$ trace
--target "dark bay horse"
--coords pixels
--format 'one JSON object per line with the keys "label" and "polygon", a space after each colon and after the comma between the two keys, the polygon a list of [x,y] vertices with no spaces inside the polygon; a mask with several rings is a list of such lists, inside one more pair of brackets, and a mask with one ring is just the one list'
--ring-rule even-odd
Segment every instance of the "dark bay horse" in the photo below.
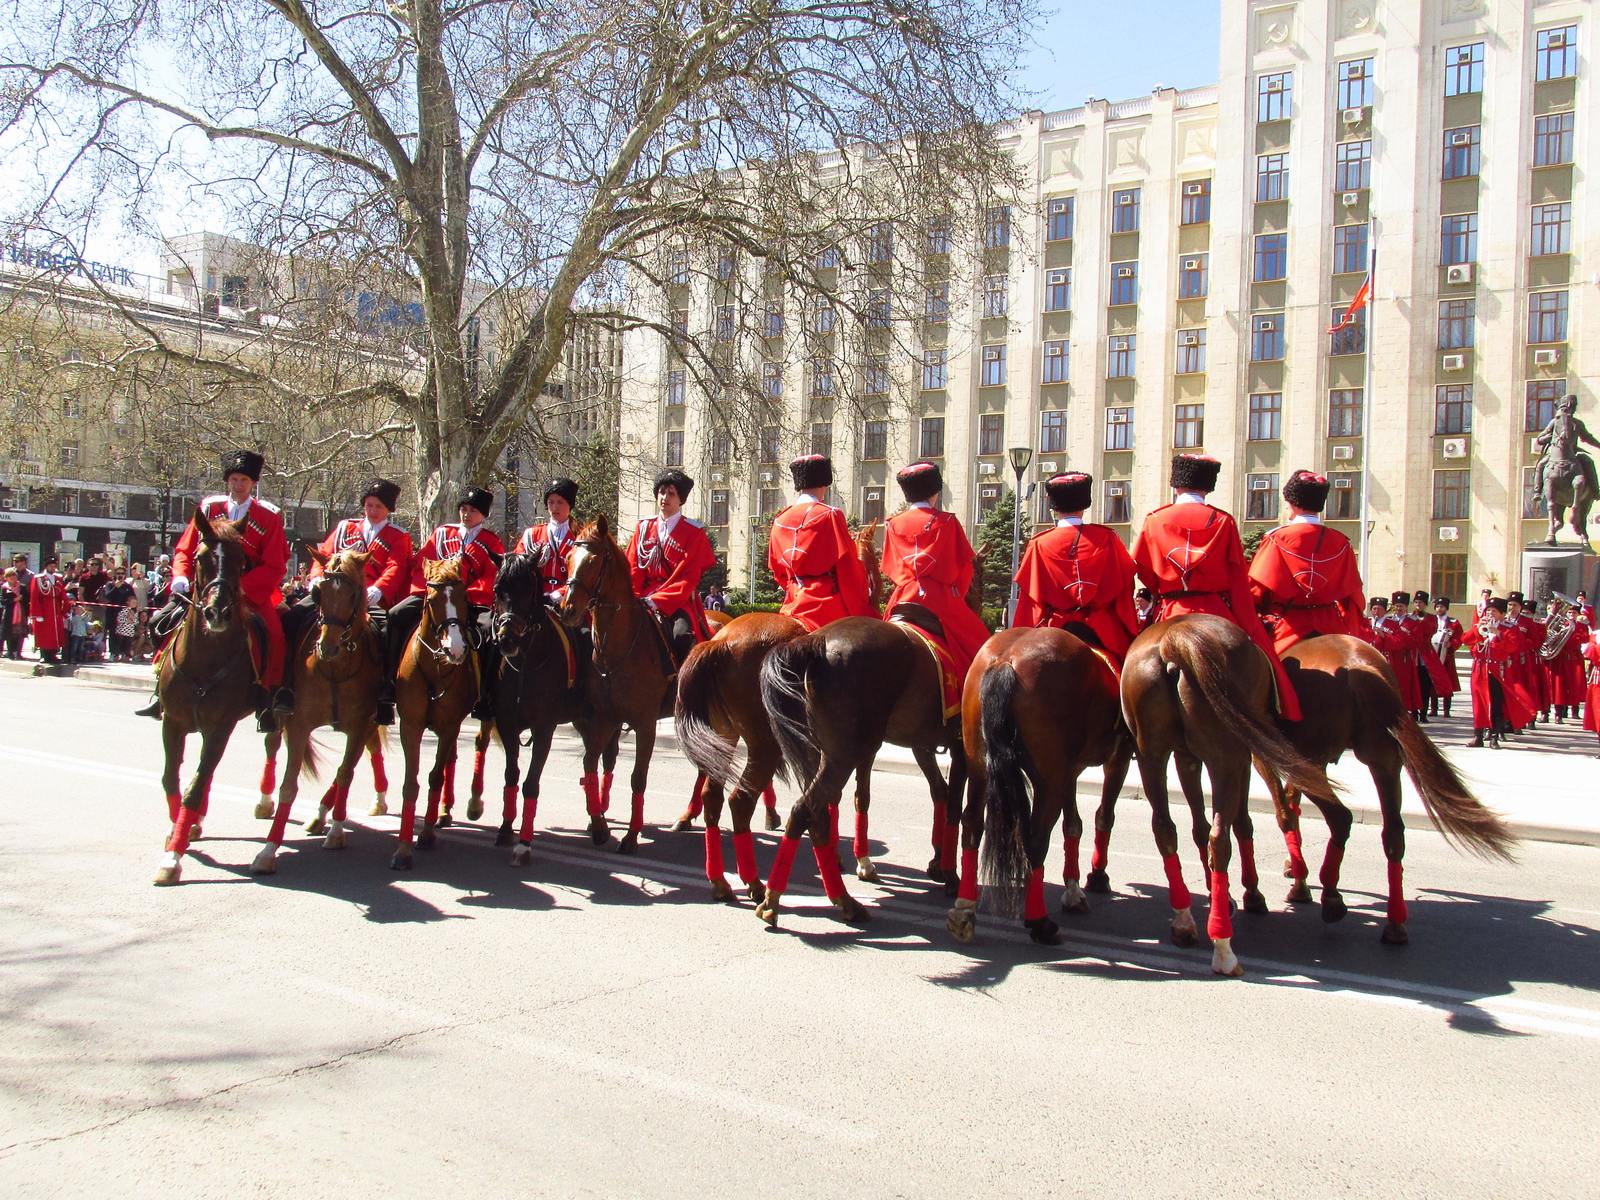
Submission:
{"label": "dark bay horse", "polygon": [[1055,628],[1022,628],[998,633],[982,647],[964,683],[961,729],[969,775],[962,819],[962,854],[959,895],[946,923],[956,940],[969,943],[974,935],[978,896],[977,855],[982,839],[987,877],[1010,897],[1025,888],[1024,923],[1033,941],[1051,945],[1060,941],[1058,926],[1045,914],[1043,865],[1057,817],[1066,813],[1065,911],[1088,911],[1079,881],[1078,848],[1082,832],[1076,793],[1078,777],[1090,766],[1104,767],[1102,799],[1096,822],[1096,870],[1103,875],[1105,846],[1114,818],[1115,801],[1127,773],[1134,746],[1122,718],[1118,679],[1111,666],[1075,634]]}
{"label": "dark bay horse", "polygon": [[[1407,943],[1407,908],[1403,885],[1404,829],[1400,778],[1402,766],[1410,777],[1431,820],[1447,841],[1488,859],[1510,860],[1515,838],[1500,818],[1477,800],[1462,777],[1405,709],[1393,671],[1384,656],[1368,643],[1347,635],[1324,635],[1299,642],[1282,656],[1306,712],[1317,712],[1318,720],[1283,724],[1284,735],[1301,755],[1315,764],[1334,764],[1349,749],[1370,771],[1382,811],[1382,841],[1388,864],[1387,912],[1380,940],[1391,945]],[[1338,887],[1339,873],[1353,819],[1350,812],[1324,784],[1324,795],[1307,793],[1328,822],[1330,839],[1319,876],[1323,920],[1335,922],[1347,913]],[[1300,792],[1284,785],[1276,773],[1258,761],[1257,768],[1273,795],[1277,818],[1289,848],[1290,902],[1311,900],[1299,831]]]}
{"label": "dark bay horse", "polygon": [[330,788],[308,833],[330,819],[323,845],[330,850],[345,848],[345,824],[348,793],[356,765],[377,731],[377,698],[384,672],[381,648],[368,620],[365,573],[369,553],[345,550],[330,557],[314,546],[309,553],[326,571],[316,587],[317,621],[290,650],[288,663],[297,704],[281,731],[268,737],[269,758],[275,757],[278,738],[287,742],[287,760],[274,818],[266,843],[250,867],[254,874],[274,874],[302,770],[314,776],[317,767],[312,732],[326,725],[345,735],[345,747]]}
{"label": "dark bay horse", "polygon": [[[153,882],[163,886],[180,883],[183,858],[206,813],[212,778],[238,721],[255,710],[256,679],[239,584],[244,561],[241,539],[242,522],[212,521],[197,506],[194,521],[202,543],[197,553],[195,589],[182,625],[162,653],[156,688],[162,707],[162,732],[165,761],[162,778],[171,829]],[[192,732],[201,735],[200,760],[188,789],[179,794],[180,773],[187,739]]]}
{"label": "dark bay horse", "polygon": [[[1213,972],[1236,977],[1244,971],[1233,951],[1229,888],[1232,834],[1239,835],[1246,909],[1264,909],[1252,856],[1253,832],[1247,805],[1251,756],[1307,795],[1332,795],[1325,773],[1290,744],[1273,724],[1274,675],[1266,655],[1231,620],[1208,614],[1191,614],[1160,622],[1141,633],[1130,648],[1120,686],[1124,717],[1132,734],[1143,788],[1152,805],[1152,825],[1168,882],[1173,912],[1171,935],[1176,945],[1193,945],[1198,937],[1177,853],[1177,833],[1168,808],[1167,763],[1175,757],[1180,784],[1190,808],[1195,839],[1207,867],[1210,893],[1209,933],[1213,942]],[[1207,822],[1201,767],[1211,782],[1213,816]]]}

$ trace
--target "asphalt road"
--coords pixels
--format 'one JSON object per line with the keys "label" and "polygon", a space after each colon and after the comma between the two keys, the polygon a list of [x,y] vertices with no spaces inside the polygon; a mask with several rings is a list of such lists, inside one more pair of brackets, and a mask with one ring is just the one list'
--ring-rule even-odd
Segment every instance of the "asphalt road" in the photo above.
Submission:
{"label": "asphalt road", "polygon": [[[927,800],[916,779],[883,773],[874,782],[873,836],[884,882],[847,881],[874,918],[859,929],[834,921],[805,854],[779,931],[762,928],[749,905],[709,902],[699,836],[666,832],[691,782],[685,763],[665,756],[655,770],[641,854],[626,860],[587,841],[572,741],[557,743],[531,868],[513,869],[484,826],[456,826],[404,876],[388,870],[396,818],[360,818],[343,853],[297,833],[269,880],[246,873],[266,826],[251,817],[260,741],[241,730],[222,768],[206,832],[176,889],[150,886],[165,829],[156,725],[126,715],[138,698],[63,681],[0,678],[0,1000],[0,1196],[501,1196],[907,1195],[1592,1196],[1597,1170],[1594,1082],[1600,1075],[1600,850],[1529,843],[1516,867],[1487,866],[1455,854],[1426,828],[1409,837],[1410,946],[1381,946],[1383,864],[1375,830],[1357,826],[1345,867],[1349,918],[1326,927],[1315,906],[1287,910],[1278,878],[1268,881],[1272,913],[1235,919],[1245,980],[1213,978],[1208,946],[1179,950],[1166,941],[1167,906],[1142,800],[1129,791],[1112,849],[1113,888],[1055,949],[1031,946],[1013,922],[983,911],[976,944],[957,948],[943,931],[947,900],[926,882]],[[371,800],[364,770],[352,795],[352,817]],[[757,852],[766,871],[775,835],[760,834]],[[1308,822],[1308,854],[1321,855],[1322,832]],[[1198,860],[1185,848],[1191,886],[1200,894]]]}

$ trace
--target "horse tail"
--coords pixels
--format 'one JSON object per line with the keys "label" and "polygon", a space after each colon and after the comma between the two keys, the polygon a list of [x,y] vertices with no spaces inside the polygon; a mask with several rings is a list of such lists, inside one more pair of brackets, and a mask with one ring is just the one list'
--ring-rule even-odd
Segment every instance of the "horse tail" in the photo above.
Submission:
{"label": "horse tail", "polygon": [[704,644],[691,653],[679,671],[674,716],[675,727],[680,747],[696,768],[722,787],[727,787],[733,774],[735,743],[719,734],[711,724],[711,712],[721,701],[717,669],[723,658],[723,646],[713,641]]}
{"label": "horse tail", "polygon": [[999,888],[1000,906],[1008,910],[1007,915],[1016,915],[1017,903],[1030,868],[1026,842],[1031,810],[1025,766],[1026,755],[1012,714],[1020,680],[1012,663],[1002,661],[987,668],[980,681],[980,706],[986,768],[984,866],[988,885]]}
{"label": "horse tail", "polygon": [[1512,861],[1517,838],[1500,816],[1480,803],[1459,772],[1409,714],[1402,712],[1390,731],[1398,743],[1407,772],[1420,795],[1428,815],[1443,837],[1454,846],[1490,860]]}
{"label": "horse tail", "polygon": [[760,674],[762,698],[791,779],[811,780],[820,766],[820,750],[809,727],[808,710],[808,685],[811,674],[825,662],[825,647],[822,638],[807,635],[774,648],[763,661]]}
{"label": "horse tail", "polygon": [[307,734],[301,765],[301,774],[303,778],[318,780],[320,776],[320,761],[318,755],[318,747],[314,737]]}
{"label": "horse tail", "polygon": [[1159,649],[1169,679],[1175,684],[1180,673],[1195,685],[1218,719],[1245,743],[1249,751],[1281,779],[1304,794],[1328,800],[1336,799],[1331,793],[1340,790],[1328,780],[1325,771],[1298,751],[1269,720],[1264,720],[1249,703],[1203,624],[1178,620],[1163,634]]}

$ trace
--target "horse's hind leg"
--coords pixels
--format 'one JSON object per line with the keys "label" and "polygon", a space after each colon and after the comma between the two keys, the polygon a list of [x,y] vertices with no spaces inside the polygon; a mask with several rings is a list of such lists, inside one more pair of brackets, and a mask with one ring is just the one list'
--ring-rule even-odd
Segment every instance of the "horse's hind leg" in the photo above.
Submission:
{"label": "horse's hind leg", "polygon": [[1133,752],[1131,739],[1122,736],[1104,766],[1101,799],[1095,815],[1095,833],[1090,868],[1085,884],[1086,892],[1096,894],[1108,894],[1111,890],[1108,873],[1109,843],[1114,824],[1116,804],[1127,775]]}
{"label": "horse's hind leg", "polygon": [[693,821],[702,814],[704,807],[704,797],[708,779],[704,772],[697,772],[690,799],[685,809],[671,827],[671,832],[691,831]]}
{"label": "horse's hind leg", "polygon": [[940,769],[934,752],[920,748],[913,748],[913,756],[928,785],[932,807],[931,856],[927,868],[929,879],[954,887],[958,885],[956,865],[953,859],[959,834],[959,807],[954,823],[951,818],[951,793],[948,783]]}
{"label": "horse's hind leg", "polygon": [[1151,806],[1152,831],[1166,876],[1172,913],[1170,936],[1175,945],[1187,947],[1198,943],[1198,931],[1191,910],[1192,898],[1184,880],[1181,864],[1177,851],[1177,830],[1170,813],[1166,771],[1168,753],[1139,754],[1137,758],[1142,787]]}
{"label": "horse's hind leg", "polygon": [[[1211,832],[1211,821],[1207,811],[1201,766],[1200,761],[1185,751],[1181,750],[1174,755],[1175,767],[1183,794],[1190,813],[1192,837],[1197,847],[1202,865],[1207,864]],[[1213,792],[1216,786],[1213,778]]]}
{"label": "horse's hind leg", "polygon": [[[635,726],[635,759],[630,779],[631,797],[629,828],[617,847],[618,853],[627,854],[635,853],[644,822],[644,806],[649,767],[655,739],[655,723],[646,719]],[[606,807],[610,772],[602,778],[601,796],[602,810]]]}
{"label": "horse's hind leg", "polygon": [[765,888],[758,871],[751,828],[757,801],[757,794],[762,791],[764,779],[768,790],[776,762],[763,750],[754,747],[728,801],[737,871],[743,886],[752,901],[759,903],[765,897]]}
{"label": "horse's hind leg", "polygon": [[[876,753],[857,763],[855,771],[855,828],[852,848],[856,862],[855,872],[858,879],[868,882],[877,882],[879,877],[870,855],[869,824],[869,814],[871,799],[871,776]],[[936,798],[936,807],[943,808],[943,796]],[[837,832],[837,823],[833,827]]]}
{"label": "horse's hind leg", "polygon": [[232,725],[202,732],[201,752],[195,778],[181,802],[167,848],[160,861],[154,880],[160,887],[180,882],[182,858],[187,852],[193,831],[205,807],[214,773],[222,758],[232,731]]}
{"label": "horse's hind leg", "polygon": [[554,721],[542,720],[530,729],[530,760],[522,785],[522,800],[521,823],[511,861],[513,865],[527,865],[532,859],[531,847],[543,773],[548,759],[555,730]]}
{"label": "horse's hind leg", "polygon": [[[1061,939],[1058,925],[1048,916],[1044,893],[1043,866],[1056,822],[1070,804],[1070,821],[1081,835],[1081,820],[1076,812],[1075,793],[1077,770],[1069,769],[1056,779],[1032,778],[1035,799],[1027,838],[1030,869],[1025,892],[1023,922],[1033,943],[1047,945],[1059,944]],[[1075,878],[1069,882],[1068,893],[1076,892],[1076,902],[1080,907],[1070,908],[1067,900],[1063,899],[1063,911],[1087,911],[1087,905]]]}
{"label": "horse's hind leg", "polygon": [[1060,799],[1063,834],[1063,880],[1064,890],[1061,902],[1061,910],[1065,913],[1080,914],[1089,912],[1089,905],[1081,884],[1080,869],[1080,848],[1083,825],[1075,793]]}
{"label": "horse's hind leg", "polygon": [[[1330,837],[1319,876],[1322,891],[1321,902],[1323,920],[1328,923],[1336,923],[1344,918],[1348,909],[1339,889],[1339,884],[1342,862],[1353,821],[1351,812],[1338,800],[1324,800],[1312,795],[1310,798],[1322,814],[1329,828]],[[1325,787],[1325,794],[1332,795]]]}
{"label": "horse's hind leg", "polygon": [[265,759],[259,785],[259,797],[254,812],[256,819],[272,819],[275,809],[273,793],[276,789],[276,775],[277,757],[282,741],[282,734],[280,730],[275,730],[265,736]]}
{"label": "horse's hind leg", "polygon": [[1410,941],[1407,929],[1408,911],[1403,882],[1403,862],[1405,850],[1405,829],[1402,815],[1399,755],[1395,754],[1387,761],[1373,762],[1369,768],[1379,797],[1382,814],[1382,841],[1387,863],[1388,887],[1386,921],[1380,938],[1385,944],[1402,945]]}
{"label": "horse's hind leg", "polygon": [[769,781],[761,792],[761,797],[765,812],[765,827],[767,831],[774,832],[782,828],[783,824],[777,808],[777,799],[774,784]]}
{"label": "horse's hind leg", "polygon": [[1268,906],[1259,886],[1259,880],[1254,851],[1253,824],[1248,805],[1247,794],[1233,827],[1239,855],[1241,884],[1243,890],[1242,907],[1246,912],[1260,914],[1268,912]]}
{"label": "horse's hind leg", "polygon": [[833,841],[831,808],[838,800],[852,766],[833,762],[823,755],[817,772],[792,808],[763,897],[755,914],[770,926],[776,926],[782,894],[787,890],[789,877],[801,838],[809,828],[819,870],[829,899],[847,920],[863,919],[866,913],[845,891],[837,860],[837,848]]}
{"label": "horse's hind leg", "polygon": [[282,847],[294,801],[297,794],[310,731],[301,731],[291,726],[284,773],[278,796],[274,817],[264,845],[252,862],[250,869],[253,875],[275,874],[277,867],[277,856]]}
{"label": "horse's hind leg", "polygon": [[378,816],[387,815],[388,811],[386,800],[389,783],[386,771],[384,748],[384,736],[381,726],[376,728],[368,741],[368,750],[371,762],[375,795],[374,800],[369,809],[369,815]]}
{"label": "horse's hind leg", "polygon": [[724,789],[720,783],[707,780],[701,792],[703,802],[705,866],[706,878],[710,884],[713,900],[724,901],[732,899],[733,893],[725,876],[720,820],[724,802]]}
{"label": "horse's hind leg", "polygon": [[494,721],[485,720],[480,723],[478,732],[475,738],[473,768],[466,818],[470,821],[476,821],[482,817],[484,810],[483,794],[486,757],[494,728]]}
{"label": "horse's hind leg", "polygon": [[[513,728],[508,732],[504,725],[499,725],[497,730],[505,759],[502,787],[502,821],[495,838],[494,846],[506,846],[516,840],[514,825],[520,776],[520,730]],[[511,865],[520,865],[523,860],[516,849],[512,852]]]}
{"label": "horse's hind leg", "polygon": [[1248,798],[1249,760],[1242,755],[1238,761],[1208,762],[1214,799],[1212,819],[1206,857],[1209,870],[1210,905],[1207,930],[1213,944],[1212,971],[1217,974],[1236,977],[1243,975],[1243,968],[1233,951],[1229,870],[1232,850],[1231,831],[1239,821]]}

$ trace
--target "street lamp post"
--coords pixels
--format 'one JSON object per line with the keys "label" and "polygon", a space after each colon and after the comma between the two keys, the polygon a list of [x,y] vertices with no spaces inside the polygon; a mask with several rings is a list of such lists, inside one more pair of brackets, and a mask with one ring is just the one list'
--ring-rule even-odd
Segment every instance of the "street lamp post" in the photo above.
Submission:
{"label": "street lamp post", "polygon": [[1019,591],[1015,578],[1019,567],[1022,509],[1027,497],[1023,494],[1022,481],[1033,454],[1031,447],[1021,446],[1012,448],[1007,452],[1015,475],[1013,538],[1011,560],[1011,581],[1005,625],[1010,629],[1014,624]]}

